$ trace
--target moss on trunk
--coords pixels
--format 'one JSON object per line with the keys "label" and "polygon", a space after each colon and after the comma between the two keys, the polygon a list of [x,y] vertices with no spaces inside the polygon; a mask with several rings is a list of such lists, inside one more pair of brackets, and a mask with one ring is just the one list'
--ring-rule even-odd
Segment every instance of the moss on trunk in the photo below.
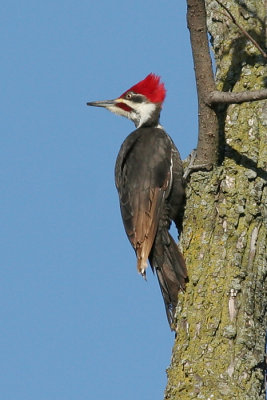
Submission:
{"label": "moss on trunk", "polygon": [[[187,200],[184,222],[184,228],[181,243],[189,271],[189,281],[185,293],[180,293],[177,311],[177,335],[173,350],[171,365],[168,371],[168,383],[165,394],[165,399],[176,399],[253,400],[264,399],[265,337],[267,322],[267,189],[267,101],[258,101],[223,107],[218,110],[221,131],[220,148],[221,165],[209,172],[193,173],[187,187]],[[218,89],[236,91],[261,89],[266,77],[266,66],[258,51],[222,13],[216,1],[207,1],[209,27],[212,37],[218,69],[216,78]],[[263,46],[264,40],[264,0],[245,1],[246,7],[239,6],[237,1],[224,2],[245,29]]]}

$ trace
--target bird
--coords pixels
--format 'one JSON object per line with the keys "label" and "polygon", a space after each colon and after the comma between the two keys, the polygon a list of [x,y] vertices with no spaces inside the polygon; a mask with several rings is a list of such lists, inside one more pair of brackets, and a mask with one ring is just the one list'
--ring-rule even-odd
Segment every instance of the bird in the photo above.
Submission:
{"label": "bird", "polygon": [[172,220],[175,224],[179,233],[182,228],[182,221],[185,199],[185,185],[183,177],[183,167],[179,152],[171,138],[160,124],[160,114],[166,94],[165,86],[158,75],[151,73],[142,80],[125,91],[118,98],[111,100],[87,102],[87,106],[102,107],[116,114],[131,119],[137,128],[125,138],[118,154],[115,167],[115,182],[119,197],[120,207],[124,227],[129,240],[136,254],[137,262],[137,270],[145,280],[149,260],[152,271],[156,273],[164,302],[167,318],[171,329],[175,331],[175,312],[179,291],[184,291],[187,280],[187,270],[183,256],[169,231]]}

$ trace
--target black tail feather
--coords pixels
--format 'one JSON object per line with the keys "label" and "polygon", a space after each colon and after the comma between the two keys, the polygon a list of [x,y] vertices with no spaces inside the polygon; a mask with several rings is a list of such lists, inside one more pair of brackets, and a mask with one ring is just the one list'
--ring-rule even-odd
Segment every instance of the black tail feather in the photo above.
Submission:
{"label": "black tail feather", "polygon": [[170,325],[171,329],[173,329],[175,311],[177,304],[178,292],[185,289],[185,286],[187,278],[187,272],[184,259],[174,240],[166,229],[158,230],[149,259],[152,269],[156,271],[157,276],[165,305],[166,312],[168,321]]}

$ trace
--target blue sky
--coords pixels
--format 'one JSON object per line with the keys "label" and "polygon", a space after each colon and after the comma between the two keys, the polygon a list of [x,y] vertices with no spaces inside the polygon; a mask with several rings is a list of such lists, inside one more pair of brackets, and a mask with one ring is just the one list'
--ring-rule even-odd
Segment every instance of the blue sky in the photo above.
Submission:
{"label": "blue sky", "polygon": [[114,98],[151,72],[161,75],[167,89],[167,96],[160,121],[177,144],[183,158],[197,145],[197,104],[189,38],[186,26],[185,2],[138,0],[132,3],[121,1],[26,1],[11,0],[2,5],[0,20],[2,57],[1,102],[1,193],[0,202],[1,221],[0,344],[1,348],[0,383],[2,400],[61,400],[108,399],[146,400],[162,398],[166,382],[165,369],[169,366],[174,336],[169,329],[157,280],[149,270],[147,283],[136,272],[135,256],[123,230],[114,181],[114,164],[121,142],[135,128],[131,122],[100,109],[86,108],[86,102]]}

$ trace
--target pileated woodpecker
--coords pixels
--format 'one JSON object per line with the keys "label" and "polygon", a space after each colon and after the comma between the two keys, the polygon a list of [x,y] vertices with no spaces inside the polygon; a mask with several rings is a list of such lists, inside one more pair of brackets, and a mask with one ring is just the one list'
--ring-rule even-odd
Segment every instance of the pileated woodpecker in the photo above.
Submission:
{"label": "pileated woodpecker", "polygon": [[116,161],[115,176],[116,185],[119,195],[121,213],[126,233],[135,251],[137,258],[137,270],[145,279],[148,258],[152,269],[156,272],[164,301],[169,324],[173,329],[174,316],[177,300],[178,291],[184,289],[187,276],[185,262],[174,240],[168,232],[172,219],[180,231],[184,200],[183,169],[179,153],[172,140],[159,123],[160,112],[166,93],[164,85],[156,75],[151,73],[146,78],[130,88],[115,100],[88,102],[87,105],[92,106],[103,107],[114,113],[126,117],[134,122],[136,129],[123,142]]}

